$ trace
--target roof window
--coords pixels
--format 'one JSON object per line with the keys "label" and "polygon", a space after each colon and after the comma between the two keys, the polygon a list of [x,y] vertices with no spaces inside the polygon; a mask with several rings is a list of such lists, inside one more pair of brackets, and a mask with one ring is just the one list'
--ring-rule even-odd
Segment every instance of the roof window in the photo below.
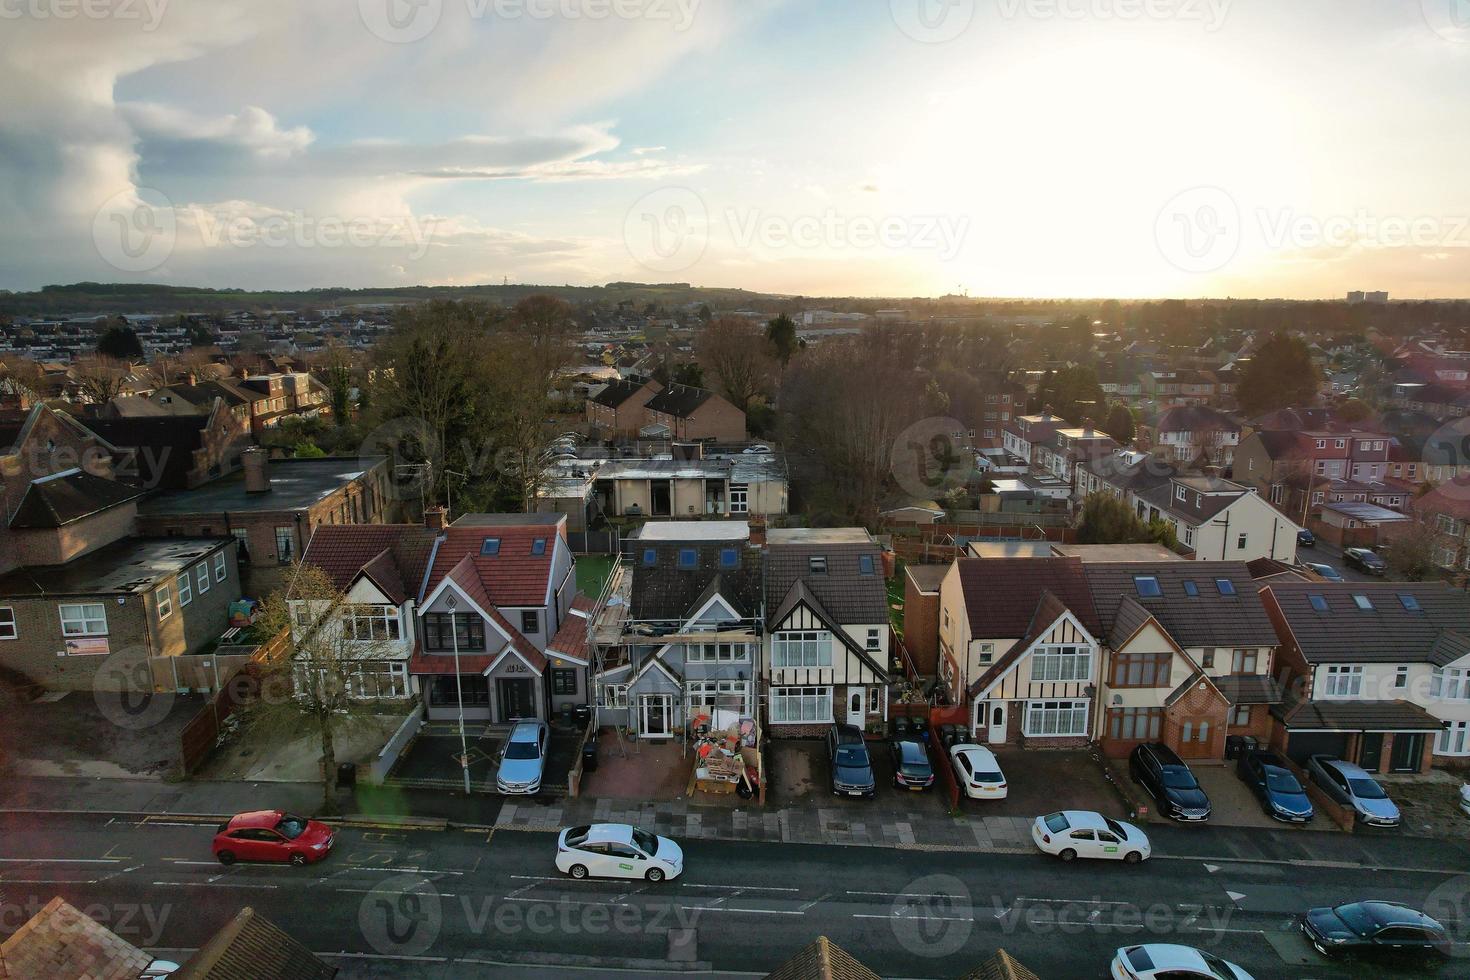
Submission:
{"label": "roof window", "polygon": [[501,541],[499,538],[487,538],[482,541],[481,556],[498,556],[500,551]]}
{"label": "roof window", "polygon": [[1160,597],[1162,593],[1159,581],[1156,576],[1135,576],[1134,580],[1137,593],[1140,597]]}

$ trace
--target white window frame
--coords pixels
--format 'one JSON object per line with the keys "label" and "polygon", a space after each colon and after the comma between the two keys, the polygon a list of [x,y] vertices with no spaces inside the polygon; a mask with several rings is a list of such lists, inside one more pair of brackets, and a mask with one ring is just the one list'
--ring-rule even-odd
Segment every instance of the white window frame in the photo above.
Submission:
{"label": "white window frame", "polygon": [[1035,647],[1031,655],[1031,682],[1053,682],[1060,683],[1089,681],[1092,677],[1092,649],[1085,645],[1062,644]]}
{"label": "white window frame", "polygon": [[[1085,699],[1063,699],[1059,700],[1033,700],[1027,702],[1023,719],[1023,734],[1029,737],[1084,737],[1090,735],[1090,701]],[[1035,725],[1040,721],[1040,729]]]}
{"label": "white window frame", "polygon": [[216,582],[223,582],[227,576],[225,553],[220,551],[213,557],[214,571],[214,578]]}
{"label": "white window frame", "polygon": [[1470,721],[1453,721],[1447,723],[1448,727],[1441,730],[1438,734],[1433,751],[1434,755],[1451,756],[1465,756],[1470,755]]}
{"label": "white window frame", "polygon": [[829,686],[801,686],[797,687],[772,687],[769,692],[768,707],[769,721],[774,724],[802,724],[831,723],[833,719],[833,688]]}
{"label": "white window frame", "polygon": [[398,607],[388,604],[350,604],[343,609],[341,616],[345,639],[350,642],[367,643],[395,642],[402,638],[401,622]]}
{"label": "white window frame", "polygon": [[741,514],[749,512],[749,484],[741,484],[731,483],[729,490],[729,510],[731,514]]}
{"label": "white window frame", "polygon": [[775,632],[772,642],[772,668],[777,669],[832,666],[832,634],[825,630],[794,630]]}
{"label": "white window frame", "polygon": [[625,683],[621,684],[605,683],[602,687],[602,696],[603,702],[602,707],[615,710],[628,709],[628,699],[629,685]]}
{"label": "white window frame", "polygon": [[723,642],[721,643],[687,643],[685,649],[686,663],[747,663],[751,660],[750,644]]}
{"label": "white window frame", "polygon": [[209,591],[211,587],[210,572],[206,563],[202,562],[195,568],[197,588],[197,591],[201,596]]}
{"label": "white window frame", "polygon": [[16,620],[14,608],[10,606],[0,606],[0,640],[14,640],[18,638],[18,625]]}
{"label": "white window frame", "polygon": [[867,629],[866,638],[866,650],[870,652],[881,652],[882,644],[880,628],[871,627]]}
{"label": "white window frame", "polygon": [[[105,603],[64,603],[58,605],[58,609],[63,637],[83,637],[108,636],[108,631]],[[75,610],[74,614],[68,617],[68,610]],[[93,625],[99,621],[100,630]],[[88,611],[95,610],[95,615]]]}
{"label": "white window frame", "polygon": [[172,601],[171,590],[166,582],[154,591],[154,595],[157,617],[160,622],[167,620],[172,615]]}
{"label": "white window frame", "polygon": [[1364,667],[1360,665],[1327,665],[1325,669],[1323,699],[1348,699],[1361,697],[1364,677]]}
{"label": "white window frame", "polygon": [[184,607],[190,604],[193,599],[192,581],[189,570],[187,568],[177,576],[177,586],[180,608]]}
{"label": "white window frame", "polygon": [[1430,685],[1430,694],[1432,698],[1449,701],[1470,700],[1470,669],[1437,667],[1432,670]]}
{"label": "white window frame", "polygon": [[706,709],[713,710],[721,707],[721,699],[727,702],[733,698],[739,698],[741,706],[737,710],[742,717],[750,717],[753,713],[751,681],[745,680],[703,680],[688,682],[686,686],[686,697],[689,708],[696,713]]}

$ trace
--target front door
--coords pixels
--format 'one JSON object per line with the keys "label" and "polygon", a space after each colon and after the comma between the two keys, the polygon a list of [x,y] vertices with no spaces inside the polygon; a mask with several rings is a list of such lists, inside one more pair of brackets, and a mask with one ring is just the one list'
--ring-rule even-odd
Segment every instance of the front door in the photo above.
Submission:
{"label": "front door", "polygon": [[1210,754],[1210,738],[1212,731],[1212,723],[1207,719],[1191,719],[1182,723],[1178,753],[1182,759],[1194,759],[1206,757]]}
{"label": "front door", "polygon": [[503,678],[498,681],[501,715],[501,722],[506,723],[516,719],[540,717],[534,706],[534,683],[528,679],[507,679]]}
{"label": "front door", "polygon": [[987,742],[994,744],[1005,744],[1007,736],[1007,729],[1006,706],[1005,702],[996,701],[988,703],[988,725]]}
{"label": "front door", "polygon": [[1390,768],[1394,772],[1417,772],[1421,770],[1425,735],[1424,733],[1400,733],[1395,735],[1392,746]]}
{"label": "front door", "polygon": [[1377,773],[1380,767],[1383,743],[1383,733],[1365,733],[1361,736],[1357,764],[1370,773]]}
{"label": "front door", "polygon": [[654,738],[669,737],[672,732],[672,695],[645,695],[640,700],[640,736],[646,738]]}
{"label": "front door", "polygon": [[859,687],[849,688],[848,698],[847,723],[858,728],[864,727],[865,720],[864,697],[863,689]]}

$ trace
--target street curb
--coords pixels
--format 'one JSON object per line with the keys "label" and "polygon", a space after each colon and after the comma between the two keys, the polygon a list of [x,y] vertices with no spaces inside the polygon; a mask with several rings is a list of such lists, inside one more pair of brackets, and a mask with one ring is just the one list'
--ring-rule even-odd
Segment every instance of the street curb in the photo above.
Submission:
{"label": "street curb", "polygon": [[[491,825],[456,823],[445,818],[401,817],[354,814],[345,816],[327,816],[309,815],[310,819],[320,820],[334,826],[358,829],[378,829],[442,831],[457,830],[472,832],[489,832],[497,828]],[[0,814],[21,814],[52,815],[57,814],[131,818],[196,820],[202,822],[219,822],[231,819],[235,813],[206,813],[175,811],[147,811],[59,808],[12,808],[0,808]]]}

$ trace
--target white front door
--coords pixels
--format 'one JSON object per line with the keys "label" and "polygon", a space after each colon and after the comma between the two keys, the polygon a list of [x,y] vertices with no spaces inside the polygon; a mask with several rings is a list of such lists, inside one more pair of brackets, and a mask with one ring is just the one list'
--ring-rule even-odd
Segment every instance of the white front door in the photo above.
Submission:
{"label": "white front door", "polygon": [[659,694],[640,697],[640,736],[644,738],[653,738],[670,737],[672,730],[672,715],[673,699],[671,695]]}
{"label": "white front door", "polygon": [[861,687],[851,687],[848,692],[847,724],[863,729],[865,723],[864,694]]}
{"label": "white front door", "polygon": [[993,701],[986,704],[988,725],[987,741],[992,744],[1005,744],[1007,736],[1006,702],[1001,701]]}

